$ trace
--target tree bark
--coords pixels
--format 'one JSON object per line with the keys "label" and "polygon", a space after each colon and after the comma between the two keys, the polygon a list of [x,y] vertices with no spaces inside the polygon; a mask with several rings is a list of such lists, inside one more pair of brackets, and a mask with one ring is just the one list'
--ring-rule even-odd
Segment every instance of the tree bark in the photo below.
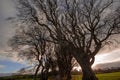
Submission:
{"label": "tree bark", "polygon": [[82,65],[81,63],[82,72],[83,72],[82,80],[98,80],[98,79],[92,69],[91,66],[90,67],[88,63],[87,65],[84,61]]}
{"label": "tree bark", "polygon": [[[42,68],[40,76],[40,80],[48,80],[48,68],[46,71],[45,69],[47,68],[43,66],[42,67]],[[44,70],[45,70],[45,71],[44,71]]]}
{"label": "tree bark", "polygon": [[90,59],[89,58],[84,56],[83,58],[83,55],[79,54],[75,54],[73,55],[79,64],[81,66],[83,75],[82,76],[82,80],[98,80],[98,79],[95,74],[91,67],[93,65],[90,63]]}
{"label": "tree bark", "polygon": [[40,66],[40,63],[37,67],[37,68],[34,75],[34,80],[36,80],[37,76]]}
{"label": "tree bark", "polygon": [[71,60],[70,63],[68,63],[67,71],[66,76],[66,80],[71,80],[72,78],[71,73],[72,67]]}
{"label": "tree bark", "polygon": [[71,80],[72,79],[71,74],[72,73],[68,73],[67,75],[67,79],[65,80]]}

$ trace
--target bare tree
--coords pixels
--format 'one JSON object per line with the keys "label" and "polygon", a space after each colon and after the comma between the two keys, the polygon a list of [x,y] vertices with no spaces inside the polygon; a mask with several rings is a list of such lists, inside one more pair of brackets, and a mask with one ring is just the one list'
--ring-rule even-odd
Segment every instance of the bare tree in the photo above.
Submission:
{"label": "bare tree", "polygon": [[[61,77],[62,78],[66,78],[66,80],[71,80],[72,76],[71,75],[71,71],[73,67],[73,63],[72,60],[73,62],[73,57],[71,53],[70,51],[69,53],[69,48],[67,44],[65,42],[63,46],[63,44],[58,45],[56,51],[55,50],[56,54],[57,62],[59,70],[59,73]],[[61,79],[61,80],[62,80],[63,79]]]}
{"label": "bare tree", "polygon": [[[57,48],[58,51],[55,51],[57,60],[57,63],[61,77],[63,77],[67,76],[67,80],[69,79],[69,80],[71,79],[71,75],[72,65],[71,66],[72,62],[71,64],[72,58],[72,56],[70,52],[69,54],[67,49],[65,49],[67,50],[63,49],[68,47],[67,46],[65,47],[61,44],[58,45],[57,43],[57,45],[61,47]],[[30,25],[28,26],[34,25],[32,24],[39,25],[39,28],[38,29],[42,28],[41,27],[41,25],[36,22],[38,21],[36,17],[36,12],[33,6],[31,6],[31,4],[27,1],[22,1],[20,0],[19,2],[21,6],[17,7],[18,11],[19,9],[20,14],[17,15],[20,21],[22,21],[22,23],[26,23]],[[56,45],[56,41],[50,40],[53,38],[48,37],[50,38],[45,38],[43,39],[42,37],[42,40],[46,40],[45,41],[54,43]],[[32,34],[35,33],[36,33],[35,29],[33,32],[29,31],[28,32],[30,35],[37,36]],[[41,29],[38,35],[39,36],[42,30]],[[36,71],[38,71],[39,67],[38,67]],[[32,38],[35,40],[36,40],[36,38]],[[48,32],[48,35],[46,35],[47,37],[49,34]],[[45,66],[45,68],[43,70],[47,68]],[[43,38],[45,36],[45,35],[44,34]],[[38,38],[37,42],[39,40]],[[32,30],[31,28],[30,30]],[[38,33],[38,31],[36,32]],[[47,30],[46,31],[47,33]],[[37,58],[37,55],[36,56]],[[48,61],[49,63],[49,60]],[[36,73],[37,75],[37,72]]]}
{"label": "bare tree", "polygon": [[[72,55],[65,51],[69,51],[65,48],[67,48],[67,46],[63,47],[65,46],[60,47],[58,46],[59,47],[55,50],[54,51],[54,47],[57,47],[53,45],[55,44],[49,43],[49,42],[46,36],[47,36],[46,32],[47,31],[38,26],[31,26],[27,27],[23,26],[22,27],[18,27],[17,31],[16,29],[16,33],[9,41],[9,47],[10,45],[13,49],[13,50],[18,52],[18,57],[20,57],[20,58],[32,61],[31,63],[35,65],[35,71],[34,80],[36,80],[38,72],[40,71],[40,80],[46,79],[48,78],[48,74],[50,69],[52,70],[52,72],[56,71],[56,66],[58,66],[61,77],[61,80],[62,80],[63,77],[67,77],[67,80],[71,80],[68,78],[71,78],[72,62],[71,64],[72,60]],[[56,60],[52,58],[56,58],[58,60]]]}
{"label": "bare tree", "polygon": [[[111,7],[114,5],[115,1],[113,0],[63,0],[30,0],[28,1],[29,5],[24,6],[29,8],[28,9],[29,16],[25,14],[22,13],[21,9],[19,9],[19,13],[23,14],[18,17],[24,18],[24,20],[28,20],[27,22],[32,20],[34,22],[43,27],[47,30],[49,38],[47,41],[51,42],[56,43],[59,45],[64,45],[64,43],[66,43],[68,48],[67,49],[74,57],[82,68],[83,76],[82,80],[97,80],[95,74],[91,68],[91,67],[95,60],[95,56],[105,44],[109,42],[110,38],[114,35],[116,35],[120,33],[120,15],[116,13],[116,8],[113,10],[111,10]],[[24,8],[22,10],[27,8],[22,7]]]}
{"label": "bare tree", "polygon": [[49,46],[44,39],[45,37],[46,39],[46,32],[42,29],[39,27],[34,26],[30,27],[30,25],[28,29],[28,27],[21,27],[16,30],[16,34],[9,40],[9,44],[13,49],[14,50],[18,52],[18,54],[19,52],[18,57],[22,58],[26,58],[26,60],[33,60],[32,64],[33,63],[34,63],[36,67],[35,73],[34,80],[36,80],[36,77],[40,69],[44,68],[47,66],[42,64],[44,63],[44,60],[48,57],[46,56],[52,52],[48,51],[50,47],[49,48],[50,44]]}

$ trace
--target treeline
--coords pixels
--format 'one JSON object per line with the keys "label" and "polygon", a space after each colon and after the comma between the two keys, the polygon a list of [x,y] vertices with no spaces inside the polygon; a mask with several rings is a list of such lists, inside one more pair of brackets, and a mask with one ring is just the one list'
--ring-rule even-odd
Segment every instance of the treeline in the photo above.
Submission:
{"label": "treeline", "polygon": [[14,75],[10,76],[0,77],[0,80],[16,80],[25,79],[23,80],[27,79],[26,80],[34,78],[33,77],[33,75]]}
{"label": "treeline", "polygon": [[[94,72],[97,74],[106,73],[119,72],[120,72],[120,67],[109,67],[111,68],[108,67],[106,68],[102,68],[94,69]],[[72,70],[72,75],[78,75],[82,74],[82,70],[79,71],[75,70],[73,72]]]}
{"label": "treeline", "polygon": [[109,68],[110,67],[102,69],[101,68],[97,69],[94,70],[95,73],[108,73],[115,72],[119,72],[120,71],[120,67],[113,67]]}
{"label": "treeline", "polygon": [[[17,75],[14,74],[11,76],[0,77],[0,80],[20,80],[24,79],[25,80],[29,80],[29,79],[33,80],[34,75],[30,74],[15,74]],[[48,73],[49,77],[54,76],[52,75],[57,75],[58,74],[57,70],[56,72],[52,73],[54,72],[50,72]],[[40,78],[40,74],[38,74],[36,78]]]}

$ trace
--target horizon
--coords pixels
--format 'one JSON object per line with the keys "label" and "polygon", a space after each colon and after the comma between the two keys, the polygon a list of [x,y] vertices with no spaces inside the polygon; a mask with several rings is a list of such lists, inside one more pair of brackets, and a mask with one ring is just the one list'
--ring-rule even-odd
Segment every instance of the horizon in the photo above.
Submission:
{"label": "horizon", "polygon": [[[120,53],[117,52],[120,52],[119,48],[118,50],[116,50],[106,53],[101,53],[95,56],[95,62],[92,66],[93,69],[104,69],[106,68],[117,67],[115,68],[120,67],[120,57],[119,59]],[[18,71],[23,68],[26,68],[32,65],[29,64],[24,62],[24,60],[22,61],[16,60],[16,58],[13,59],[12,57],[6,57],[5,55],[3,59],[3,56],[0,55],[0,73],[16,73]],[[72,69],[75,69],[79,71],[81,68],[79,67],[75,67]],[[107,60],[107,57],[115,57],[113,58],[108,58]],[[115,54],[117,55],[114,55]]]}

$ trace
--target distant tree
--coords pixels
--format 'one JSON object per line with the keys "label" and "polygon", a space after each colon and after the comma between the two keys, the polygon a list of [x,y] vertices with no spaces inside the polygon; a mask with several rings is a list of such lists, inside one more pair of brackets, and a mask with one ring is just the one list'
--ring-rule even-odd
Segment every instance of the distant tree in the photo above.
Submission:
{"label": "distant tree", "polygon": [[20,74],[25,72],[25,68],[21,68],[18,72],[19,74],[20,72]]}
{"label": "distant tree", "polygon": [[62,45],[66,46],[65,44],[67,44],[67,51],[72,54],[72,55],[77,61],[81,67],[82,69],[83,75],[82,80],[97,80],[96,76],[91,67],[95,60],[95,56],[101,49],[105,45],[111,42],[110,39],[113,35],[116,35],[120,33],[120,16],[116,11],[117,7],[113,10],[111,10],[111,7],[114,5],[115,1],[113,0],[63,0],[29,0],[27,3],[27,5],[24,5],[25,4],[27,0],[26,1],[20,0],[19,2],[25,6],[21,6],[24,8],[20,9],[18,8],[19,13],[18,18],[25,21],[26,22],[30,22],[30,24],[35,23],[42,27],[46,28],[47,32],[48,37],[49,35],[49,40],[46,41],[52,42],[61,46]]}

